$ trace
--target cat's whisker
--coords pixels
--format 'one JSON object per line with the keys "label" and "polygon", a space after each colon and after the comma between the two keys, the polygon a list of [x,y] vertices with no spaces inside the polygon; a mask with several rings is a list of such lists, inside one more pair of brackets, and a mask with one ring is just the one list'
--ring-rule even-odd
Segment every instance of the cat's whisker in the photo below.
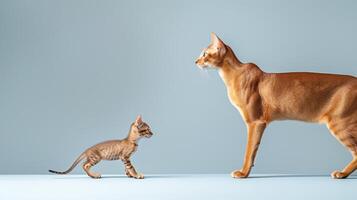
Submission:
{"label": "cat's whisker", "polygon": [[210,75],[208,69],[207,71],[207,67],[203,68],[199,71],[201,71],[200,74],[202,74],[204,77],[209,78],[210,78]]}

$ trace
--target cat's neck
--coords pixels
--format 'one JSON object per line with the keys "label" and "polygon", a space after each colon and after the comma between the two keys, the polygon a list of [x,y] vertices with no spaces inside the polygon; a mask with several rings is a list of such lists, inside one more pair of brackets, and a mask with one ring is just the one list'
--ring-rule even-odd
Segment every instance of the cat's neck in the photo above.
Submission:
{"label": "cat's neck", "polygon": [[226,50],[227,50],[223,63],[222,68],[238,68],[243,64],[237,57],[233,51],[229,46],[226,46]]}
{"label": "cat's neck", "polygon": [[230,80],[235,79],[233,78],[243,73],[243,67],[244,63],[243,63],[237,58],[232,49],[228,46],[226,46],[227,52],[225,56],[224,60],[222,64],[219,68],[219,73],[226,86],[230,86],[229,85]]}
{"label": "cat's neck", "polygon": [[243,82],[247,82],[254,81],[258,80],[264,73],[258,66],[252,63],[242,63],[235,55],[233,51],[233,50],[228,47],[227,48],[227,53],[225,56],[222,66],[219,67],[219,73],[227,88],[233,87],[237,87],[237,82],[239,86],[240,85],[244,85]]}

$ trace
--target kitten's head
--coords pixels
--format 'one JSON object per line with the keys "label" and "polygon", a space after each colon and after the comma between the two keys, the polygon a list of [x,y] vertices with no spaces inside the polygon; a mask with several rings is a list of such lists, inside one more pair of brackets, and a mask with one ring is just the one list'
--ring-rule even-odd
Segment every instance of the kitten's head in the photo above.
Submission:
{"label": "kitten's head", "polygon": [[150,138],[153,134],[149,125],[143,121],[141,115],[138,115],[135,121],[132,125],[132,130],[136,133],[137,133],[139,137],[143,137]]}
{"label": "kitten's head", "polygon": [[206,48],[204,49],[196,61],[196,65],[202,69],[208,67],[221,67],[223,63],[227,50],[226,46],[221,39],[220,39],[213,33],[211,33],[211,41],[210,45]]}

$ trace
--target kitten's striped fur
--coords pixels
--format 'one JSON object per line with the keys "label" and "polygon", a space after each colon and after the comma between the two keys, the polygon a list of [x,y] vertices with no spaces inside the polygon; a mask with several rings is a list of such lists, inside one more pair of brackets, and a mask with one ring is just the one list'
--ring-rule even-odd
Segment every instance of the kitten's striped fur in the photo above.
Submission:
{"label": "kitten's striped fur", "polygon": [[145,137],[150,138],[153,134],[149,126],[147,123],[143,122],[141,116],[138,116],[134,123],[131,125],[130,130],[128,135],[125,139],[121,140],[111,140],[99,143],[89,148],[82,153],[74,162],[69,169],[63,172],[53,171],[55,170],[49,170],[49,172],[59,174],[66,174],[72,171],[81,161],[85,159],[85,161],[83,164],[83,168],[87,175],[93,178],[99,178],[102,176],[98,173],[92,172],[91,173],[90,168],[98,163],[102,160],[122,160],[125,166],[125,172],[128,177],[132,177],[140,179],[145,177],[141,174],[136,172],[136,171],[130,160],[130,156],[136,151],[137,147],[137,142],[141,137]]}

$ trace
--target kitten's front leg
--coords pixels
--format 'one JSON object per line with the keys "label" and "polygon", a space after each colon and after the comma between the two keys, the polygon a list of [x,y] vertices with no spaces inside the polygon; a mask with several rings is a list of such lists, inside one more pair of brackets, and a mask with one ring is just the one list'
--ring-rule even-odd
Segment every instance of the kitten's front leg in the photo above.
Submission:
{"label": "kitten's front leg", "polygon": [[262,123],[256,122],[257,123],[252,123],[247,125],[248,131],[248,140],[246,145],[246,149],[243,166],[242,169],[233,171],[230,175],[234,178],[244,178],[248,177],[249,174],[254,163],[255,157],[264,131],[266,127],[266,123]]}
{"label": "kitten's front leg", "polygon": [[125,172],[128,177],[133,177],[137,179],[143,179],[144,177],[144,175],[140,173],[137,173],[129,158],[127,158],[123,159],[123,160],[125,167]]}
{"label": "kitten's front leg", "polygon": [[128,169],[125,168],[125,173],[128,177],[132,178],[130,177],[133,177],[128,170]]}

